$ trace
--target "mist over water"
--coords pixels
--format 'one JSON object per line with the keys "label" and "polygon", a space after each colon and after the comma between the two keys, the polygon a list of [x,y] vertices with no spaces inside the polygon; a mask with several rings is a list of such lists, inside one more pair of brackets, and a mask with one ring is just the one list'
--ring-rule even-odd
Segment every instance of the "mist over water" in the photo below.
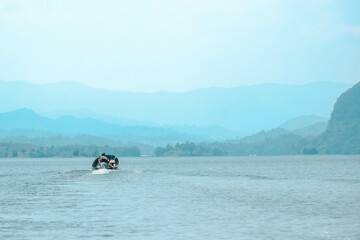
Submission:
{"label": "mist over water", "polygon": [[116,239],[309,239],[360,239],[360,233],[360,191],[360,156],[283,156],[277,157],[150,158],[129,158],[121,159],[120,169],[115,171],[103,170],[95,171],[91,169],[92,159],[1,159],[0,178],[0,239],[7,239],[97,239],[101,238]]}

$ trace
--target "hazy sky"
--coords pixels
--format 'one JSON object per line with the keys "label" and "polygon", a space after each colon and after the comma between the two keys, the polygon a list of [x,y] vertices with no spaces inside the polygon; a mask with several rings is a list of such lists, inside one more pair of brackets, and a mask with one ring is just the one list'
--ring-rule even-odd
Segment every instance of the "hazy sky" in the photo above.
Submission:
{"label": "hazy sky", "polygon": [[0,0],[0,79],[11,81],[23,80],[38,83],[61,81],[79,81],[93,86],[111,89],[139,91],[156,91],[161,90],[180,91],[213,86],[229,87],[267,82],[292,83],[298,84],[315,81],[333,81],[354,83],[360,80],[360,0],[300,0],[296,1],[280,0],[218,0],[151,0],[104,1],[74,0],[64,1]]}

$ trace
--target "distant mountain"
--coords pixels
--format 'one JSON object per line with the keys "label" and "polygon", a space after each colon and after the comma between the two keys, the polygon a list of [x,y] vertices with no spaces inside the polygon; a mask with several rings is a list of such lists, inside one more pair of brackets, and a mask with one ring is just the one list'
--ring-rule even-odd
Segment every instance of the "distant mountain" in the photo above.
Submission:
{"label": "distant mountain", "polygon": [[318,136],[326,130],[327,123],[327,119],[325,118],[313,115],[307,116],[302,116],[290,119],[286,121],[278,127],[267,131],[263,130],[254,134],[241,138],[239,142],[248,143],[252,143],[264,141],[268,139],[272,139],[279,136],[292,134],[297,135],[304,137],[313,137]]}
{"label": "distant mountain", "polygon": [[327,123],[320,122],[310,126],[294,130],[295,131],[291,131],[281,128],[277,128],[266,131],[261,131],[257,133],[244,137],[239,140],[239,142],[244,143],[253,143],[262,142],[262,141],[274,139],[280,136],[292,134],[290,135],[297,135],[303,137],[314,137],[318,136],[323,133],[326,129]]}
{"label": "distant mountain", "polygon": [[293,131],[299,129],[305,128],[318,123],[325,123],[329,120],[326,118],[314,115],[308,115],[306,116],[301,116],[288,120],[279,126],[279,128],[281,128],[285,129],[289,131]]}
{"label": "distant mountain", "polygon": [[176,132],[200,137],[201,138],[208,141],[210,140],[215,141],[219,140],[236,139],[246,136],[246,133],[238,132],[227,129],[223,127],[215,126],[207,126],[202,127],[196,126],[180,125],[176,125],[174,126],[162,126],[161,128],[167,129],[173,132]]}
{"label": "distant mountain", "polygon": [[360,154],[360,82],[342,94],[337,100],[331,115],[328,126],[324,134],[320,137],[318,145],[320,145],[320,151],[325,153],[334,154]]}
{"label": "distant mountain", "polygon": [[275,138],[276,137],[281,135],[285,135],[290,133],[289,131],[282,128],[276,128],[268,131],[264,131],[264,130],[249,136],[243,137],[245,138],[240,139],[240,142],[249,143],[261,142],[267,139]]}
{"label": "distant mountain", "polygon": [[[319,122],[309,126],[291,131],[280,128],[273,129],[269,131],[262,131],[247,137],[243,138],[239,141],[233,141],[215,142],[208,144],[209,147],[218,149],[231,155],[281,155],[304,154],[360,154],[360,82],[340,95],[335,104],[328,123]],[[298,126],[299,119],[288,121],[288,128],[293,129],[294,125]],[[313,118],[313,123],[319,119]],[[302,119],[301,123],[307,122]]]}
{"label": "distant mountain", "polygon": [[129,126],[131,122],[149,126],[141,123],[151,123],[158,126],[164,125],[217,126],[242,132],[252,133],[258,131],[271,129],[279,125],[286,120],[301,115],[317,115],[325,117],[329,116],[337,97],[351,85],[331,82],[319,82],[301,85],[267,84],[229,88],[209,88],[180,93],[169,92],[141,93],[114,91],[93,88],[74,82],[60,82],[52,84],[33,84],[25,82],[12,82],[0,81],[0,113],[24,107],[32,109],[42,114],[57,117],[66,113],[80,117],[90,117],[94,120],[100,120],[110,123],[125,123]]}
{"label": "distant mountain", "polygon": [[319,122],[312,125],[294,130],[292,133],[305,137],[313,137],[321,135],[326,130],[327,126],[327,122]]}
{"label": "distant mountain", "polygon": [[13,111],[0,114],[0,137],[0,141],[13,141],[20,142],[20,138],[25,142],[33,143],[32,138],[38,144],[56,145],[60,142],[66,144],[66,140],[70,144],[95,144],[100,145],[102,144],[115,145],[120,142],[125,143],[130,142],[157,145],[164,145],[168,143],[173,143],[190,140],[194,142],[216,140],[223,140],[229,138],[235,138],[238,133],[219,127],[201,127],[189,126],[153,127],[136,125],[132,126],[125,126],[117,124],[112,124],[90,118],[76,118],[72,116],[62,116],[55,119],[51,119],[40,115],[29,109],[23,108]]}

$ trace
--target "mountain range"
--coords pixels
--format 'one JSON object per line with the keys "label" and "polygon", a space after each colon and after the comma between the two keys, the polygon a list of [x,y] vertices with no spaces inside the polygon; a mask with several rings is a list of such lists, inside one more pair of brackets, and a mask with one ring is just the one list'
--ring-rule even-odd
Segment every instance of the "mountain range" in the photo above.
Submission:
{"label": "mountain range", "polygon": [[[267,84],[229,88],[208,88],[185,92],[163,92],[149,93],[114,91],[94,88],[75,82],[61,82],[49,84],[34,84],[26,82],[14,82],[0,81],[0,112],[7,112],[22,108],[29,108],[42,115],[51,118],[57,118],[58,122],[67,123],[71,117],[84,118],[90,118],[87,125],[93,130],[111,135],[111,133],[102,123],[93,121],[99,120],[111,124],[151,126],[161,128],[168,126],[171,131],[172,126],[203,127],[215,126],[223,132],[225,128],[236,133],[231,136],[249,134],[264,130],[273,129],[289,119],[304,115],[315,115],[328,118],[337,97],[351,86],[347,84],[330,82],[318,82],[301,85]],[[78,130],[62,129],[70,134],[80,134],[82,130]],[[86,126],[79,125],[77,129],[82,129]],[[148,129],[141,129],[145,134]],[[43,124],[48,125],[47,119]],[[76,122],[76,118],[71,120]],[[63,115],[72,115],[63,117]]]}
{"label": "mountain range", "polygon": [[42,145],[47,144],[53,145],[74,143],[83,144],[114,145],[132,143],[139,143],[155,145],[161,145],[191,140],[197,142],[201,141],[222,140],[236,138],[238,133],[224,128],[213,126],[206,127],[184,126],[171,126],[155,127],[139,125],[130,125],[130,126],[104,122],[105,121],[88,118],[79,118],[72,116],[63,116],[53,119],[39,115],[30,109],[23,108],[17,110],[0,114],[0,137],[3,141],[9,141],[37,143]]}
{"label": "mountain range", "polygon": [[[190,141],[197,142],[222,141],[231,139],[235,140],[241,137],[236,132],[223,128],[214,126],[210,127],[180,126],[173,126],[155,127],[136,125],[130,125],[130,126],[108,123],[90,118],[78,118],[71,116],[64,116],[54,119],[39,115],[30,109],[23,108],[13,111],[0,114],[0,142],[6,142],[29,143],[45,146],[75,144],[89,145],[94,144],[102,146],[104,145],[115,146],[130,144],[160,145],[173,144],[180,142]],[[307,135],[312,136],[319,135],[325,128],[327,122],[322,122],[323,118],[314,116],[301,116],[285,122],[281,126],[300,127],[292,131],[288,129],[278,128],[267,131],[262,131],[256,134],[241,139],[241,141],[249,142],[260,141],[267,138],[276,136],[287,133],[295,133],[299,135]],[[308,121],[301,121],[308,118]]]}
{"label": "mountain range", "polygon": [[[84,156],[92,156],[104,148],[121,153],[124,156],[139,156],[140,153],[152,156],[155,148],[156,156],[179,154],[186,156],[195,154],[220,155],[247,155],[251,154],[262,155],[305,154],[359,154],[360,118],[360,83],[357,83],[338,97],[332,111],[330,120],[316,115],[302,115],[288,120],[269,130],[263,130],[245,137],[237,137],[238,132],[217,126],[209,126],[205,127],[184,125],[122,125],[88,117],[82,118],[68,115],[51,118],[39,114],[28,108],[23,108],[0,114],[0,141],[2,156],[6,157],[25,156],[55,156],[62,154],[69,156],[80,154]],[[164,146],[168,144],[165,148],[154,146],[159,145]]]}

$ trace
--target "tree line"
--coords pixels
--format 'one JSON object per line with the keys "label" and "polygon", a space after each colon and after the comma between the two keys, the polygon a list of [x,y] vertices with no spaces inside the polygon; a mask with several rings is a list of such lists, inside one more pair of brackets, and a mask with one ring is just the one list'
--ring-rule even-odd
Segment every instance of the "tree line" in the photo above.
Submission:
{"label": "tree line", "polygon": [[50,146],[41,146],[29,144],[17,143],[0,143],[0,157],[29,157],[33,158],[52,157],[96,157],[102,154],[103,152],[116,155],[120,157],[136,157],[140,156],[140,151],[138,147],[134,146],[115,146],[117,147],[109,146],[85,145],[78,145]]}
{"label": "tree line", "polygon": [[155,156],[222,156],[229,155],[224,151],[216,147],[212,147],[205,143],[201,143],[195,144],[196,143],[186,141],[185,143],[180,143],[182,144],[177,143],[173,146],[169,144],[168,143],[166,147],[160,147],[155,148],[154,153]]}

